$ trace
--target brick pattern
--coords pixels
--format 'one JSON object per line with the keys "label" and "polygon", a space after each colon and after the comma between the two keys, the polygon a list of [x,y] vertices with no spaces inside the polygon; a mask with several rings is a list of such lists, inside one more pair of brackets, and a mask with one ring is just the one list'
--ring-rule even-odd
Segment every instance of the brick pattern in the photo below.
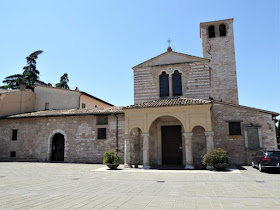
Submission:
{"label": "brick pattern", "polygon": [[182,74],[182,83],[183,95],[184,97],[202,99],[209,99],[210,93],[210,85],[209,72],[208,61],[202,61],[198,62],[184,63],[180,64],[166,65],[155,66],[142,68],[134,68],[134,103],[136,104],[158,99],[159,99],[159,76],[164,70],[170,76],[169,81],[170,97],[172,97],[172,75],[176,69]]}
{"label": "brick pattern", "polygon": [[[90,115],[92,116],[75,116],[53,117],[48,117],[16,119],[9,120],[11,119],[0,120],[0,142],[0,160],[11,160],[10,155],[10,151],[16,151],[17,153],[15,160],[34,161],[48,161],[50,153],[48,151],[50,148],[50,142],[49,141],[55,133],[61,131],[66,135],[65,140],[65,162],[75,162],[98,163],[102,163],[104,152],[110,149],[116,149],[116,119],[114,115],[109,115],[108,120],[108,125],[100,126],[96,126],[96,116]],[[119,122],[119,154],[123,163],[124,141],[123,143],[124,127],[124,114],[118,114]],[[97,127],[107,127],[107,139],[97,139]],[[11,141],[12,129],[18,129],[18,141]]]}
{"label": "brick pattern", "polygon": [[[201,35],[203,51],[203,57],[210,59],[211,77],[211,97],[217,100],[222,100],[226,102],[237,104],[239,103],[238,98],[237,78],[236,73],[235,53],[234,44],[233,25],[233,21],[231,18],[230,20],[205,23],[201,23]],[[226,24],[227,36],[221,37],[219,35],[219,25],[222,23]],[[216,38],[208,38],[208,26],[214,25],[216,32]]]}
{"label": "brick pattern", "polygon": [[[263,147],[266,148],[275,148],[275,142],[276,136],[274,127],[275,127],[271,114],[261,112],[243,107],[239,107],[222,104],[214,103],[212,109],[212,126],[214,133],[214,140],[215,148],[220,148],[224,149],[228,152],[229,160],[230,164],[236,164],[240,165],[245,164],[250,164],[249,160],[253,157],[246,157],[255,153],[255,151],[250,151],[245,148],[244,125],[253,123],[254,124],[259,124],[261,127]],[[241,121],[241,136],[229,136],[229,130],[228,121],[234,120]]]}
{"label": "brick pattern", "polygon": [[186,83],[187,88],[185,89],[185,93],[184,95],[191,98],[200,99],[209,99],[210,93],[210,87],[209,72],[209,68],[208,64],[200,62],[195,62],[190,64],[189,63],[190,68],[189,75],[188,79]]}

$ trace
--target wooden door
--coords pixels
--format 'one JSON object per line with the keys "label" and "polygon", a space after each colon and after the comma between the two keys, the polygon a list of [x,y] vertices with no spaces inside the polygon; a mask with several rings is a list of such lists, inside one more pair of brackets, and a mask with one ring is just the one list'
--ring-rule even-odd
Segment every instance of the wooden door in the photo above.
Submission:
{"label": "wooden door", "polygon": [[162,141],[162,164],[177,165],[181,165],[182,163],[182,141],[181,126],[163,126],[161,127]]}

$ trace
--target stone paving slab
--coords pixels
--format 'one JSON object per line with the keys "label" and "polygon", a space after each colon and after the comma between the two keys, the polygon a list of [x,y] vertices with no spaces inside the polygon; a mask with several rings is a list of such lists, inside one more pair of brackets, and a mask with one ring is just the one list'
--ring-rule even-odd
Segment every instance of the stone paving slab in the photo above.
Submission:
{"label": "stone paving slab", "polygon": [[255,169],[246,166],[243,170],[238,170],[239,172],[222,173],[218,172],[214,173],[196,173],[187,171],[161,172],[145,170],[142,173],[135,169],[119,171],[99,171],[105,165],[97,164],[77,164],[55,163],[34,163],[0,162],[0,209],[118,209],[231,209],[280,209],[280,173],[261,173]]}

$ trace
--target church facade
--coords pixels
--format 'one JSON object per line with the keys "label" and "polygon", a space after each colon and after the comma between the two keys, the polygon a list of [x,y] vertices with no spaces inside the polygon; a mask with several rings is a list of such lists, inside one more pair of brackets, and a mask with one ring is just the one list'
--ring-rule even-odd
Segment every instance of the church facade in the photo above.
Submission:
{"label": "church facade", "polygon": [[48,110],[7,116],[0,119],[0,160],[53,161],[101,163],[104,152],[110,149],[114,149],[119,153],[124,164],[129,167],[136,163],[143,163],[144,168],[148,168],[153,165],[181,165],[188,169],[199,168],[201,164],[203,155],[208,151],[215,148],[222,148],[227,152],[229,163],[238,165],[249,164],[254,153],[261,148],[277,148],[275,125],[275,119],[278,113],[239,105],[235,58],[233,27],[233,19],[200,23],[200,34],[202,42],[203,58],[175,52],[170,47],[162,54],[133,67],[134,75],[134,104],[126,107],[106,107],[83,109]]}

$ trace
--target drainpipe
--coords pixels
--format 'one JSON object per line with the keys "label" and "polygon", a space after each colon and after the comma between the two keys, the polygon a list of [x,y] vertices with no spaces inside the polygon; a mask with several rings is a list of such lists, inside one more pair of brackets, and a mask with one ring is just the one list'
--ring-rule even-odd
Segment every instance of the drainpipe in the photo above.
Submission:
{"label": "drainpipe", "polygon": [[78,109],[81,109],[81,95],[84,93],[81,93],[79,97],[79,102]]}
{"label": "drainpipe", "polygon": [[116,120],[116,151],[118,154],[118,118],[117,114],[115,114]]}

